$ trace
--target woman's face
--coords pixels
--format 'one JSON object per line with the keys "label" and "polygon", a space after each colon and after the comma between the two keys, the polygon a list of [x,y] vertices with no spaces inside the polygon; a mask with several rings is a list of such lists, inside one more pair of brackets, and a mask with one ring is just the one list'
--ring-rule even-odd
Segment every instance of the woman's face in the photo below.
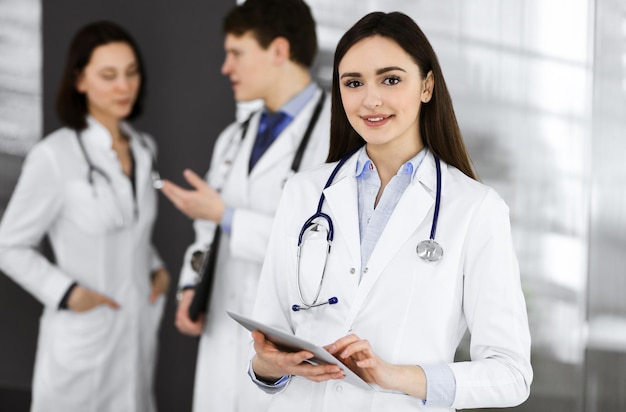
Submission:
{"label": "woman's face", "polygon": [[141,81],[137,59],[130,45],[123,42],[114,42],[99,46],[93,50],[90,61],[84,69],[77,82],[76,87],[78,91],[86,95],[89,114],[102,123],[107,124],[126,118],[132,111],[139,89]]}
{"label": "woman's face", "polygon": [[389,38],[376,35],[359,41],[350,48],[339,63],[338,67],[340,94],[348,120],[357,133],[367,142],[368,150],[387,148],[399,150],[403,153],[417,153],[423,146],[419,133],[418,122],[421,103],[430,100],[432,89],[432,73],[426,79],[422,78],[419,68],[415,62],[396,42]]}

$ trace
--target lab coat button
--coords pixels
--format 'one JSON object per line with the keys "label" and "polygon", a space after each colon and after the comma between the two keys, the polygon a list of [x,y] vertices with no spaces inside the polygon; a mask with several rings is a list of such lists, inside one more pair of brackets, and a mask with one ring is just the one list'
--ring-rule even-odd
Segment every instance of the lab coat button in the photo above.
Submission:
{"label": "lab coat button", "polygon": [[337,385],[335,389],[337,393],[338,392],[342,392],[343,391],[343,387],[341,385]]}
{"label": "lab coat button", "polygon": [[354,268],[350,268],[350,274],[352,274],[356,273],[356,269]]}

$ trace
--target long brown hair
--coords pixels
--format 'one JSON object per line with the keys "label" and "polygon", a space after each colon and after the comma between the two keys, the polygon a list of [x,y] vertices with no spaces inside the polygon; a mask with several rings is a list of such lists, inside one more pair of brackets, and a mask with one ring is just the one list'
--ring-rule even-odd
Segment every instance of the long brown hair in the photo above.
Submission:
{"label": "long brown hair", "polygon": [[63,125],[76,130],[84,130],[87,126],[88,105],[85,94],[79,92],[76,88],[76,82],[88,64],[95,49],[100,46],[116,42],[122,42],[128,44],[132,49],[137,60],[141,81],[137,97],[131,112],[127,119],[134,119],[142,113],[144,99],[146,92],[146,74],[141,54],[136,42],[127,31],[118,24],[108,21],[97,21],[89,24],[81,28],[73,37],[67,53],[66,63],[57,94],[56,105],[57,114]]}
{"label": "long brown hair", "polygon": [[464,144],[447,87],[436,55],[429,41],[415,22],[405,14],[398,12],[387,13],[373,12],[363,17],[342,36],[335,51],[333,68],[330,148],[327,162],[338,161],[352,150],[365,144],[364,140],[350,125],[340,96],[338,65],[351,46],[364,39],[376,35],[382,36],[393,40],[413,58],[418,67],[423,78],[432,70],[434,80],[434,87],[431,99],[428,103],[422,105],[419,116],[419,126],[424,146],[430,149],[435,155],[448,164],[457,168],[471,178],[476,179],[472,164]]}

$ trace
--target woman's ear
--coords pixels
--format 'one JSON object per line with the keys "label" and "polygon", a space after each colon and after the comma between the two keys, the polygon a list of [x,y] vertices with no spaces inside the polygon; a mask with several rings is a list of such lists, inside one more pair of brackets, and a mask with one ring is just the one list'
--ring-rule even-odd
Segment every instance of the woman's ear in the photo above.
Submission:
{"label": "woman's ear", "polygon": [[80,93],[85,93],[84,77],[84,73],[79,73],[76,77],[75,86],[76,90]]}
{"label": "woman's ear", "polygon": [[421,95],[421,99],[422,103],[428,103],[431,99],[433,94],[434,88],[434,76],[432,72],[433,71],[429,71],[426,77],[423,81],[423,90]]}

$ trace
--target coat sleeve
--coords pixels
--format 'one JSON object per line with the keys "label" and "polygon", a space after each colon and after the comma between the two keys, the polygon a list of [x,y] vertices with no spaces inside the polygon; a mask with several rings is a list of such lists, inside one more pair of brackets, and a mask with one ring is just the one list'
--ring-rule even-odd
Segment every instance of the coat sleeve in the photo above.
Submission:
{"label": "coat sleeve", "polygon": [[525,301],[522,291],[518,263],[514,250],[510,228],[508,207],[494,191],[489,190],[476,212],[467,234],[464,267],[463,309],[471,336],[470,347],[471,361],[449,364],[456,378],[456,395],[452,407],[457,409],[513,406],[521,403],[528,398],[533,375],[530,360],[530,336]]}
{"label": "coat sleeve", "polygon": [[183,259],[183,263],[180,272],[178,286],[182,288],[183,287],[196,284],[196,277],[197,273],[192,269],[191,262],[193,253],[197,251],[206,252],[210,247],[216,227],[215,223],[209,221],[197,219],[193,223],[195,238],[194,242],[189,245],[186,250]]}
{"label": "coat sleeve", "polygon": [[45,305],[56,307],[73,281],[70,277],[48,261],[38,250],[40,243],[60,213],[63,203],[63,183],[53,153],[45,146],[34,146],[25,160],[19,180],[0,224],[0,269],[27,291]]}
{"label": "coat sleeve", "polygon": [[[197,273],[193,270],[191,265],[192,255],[197,251],[206,252],[209,248],[213,239],[217,225],[213,222],[207,220],[197,219],[193,221],[194,237],[194,241],[187,248],[184,255],[178,283],[179,288],[196,284],[196,277]],[[211,185],[214,180],[213,176],[215,165],[220,163],[219,156],[223,153],[225,148],[230,142],[231,136],[239,130],[240,125],[235,122],[228,126],[218,137],[212,155],[211,166],[205,176],[205,181]]]}

